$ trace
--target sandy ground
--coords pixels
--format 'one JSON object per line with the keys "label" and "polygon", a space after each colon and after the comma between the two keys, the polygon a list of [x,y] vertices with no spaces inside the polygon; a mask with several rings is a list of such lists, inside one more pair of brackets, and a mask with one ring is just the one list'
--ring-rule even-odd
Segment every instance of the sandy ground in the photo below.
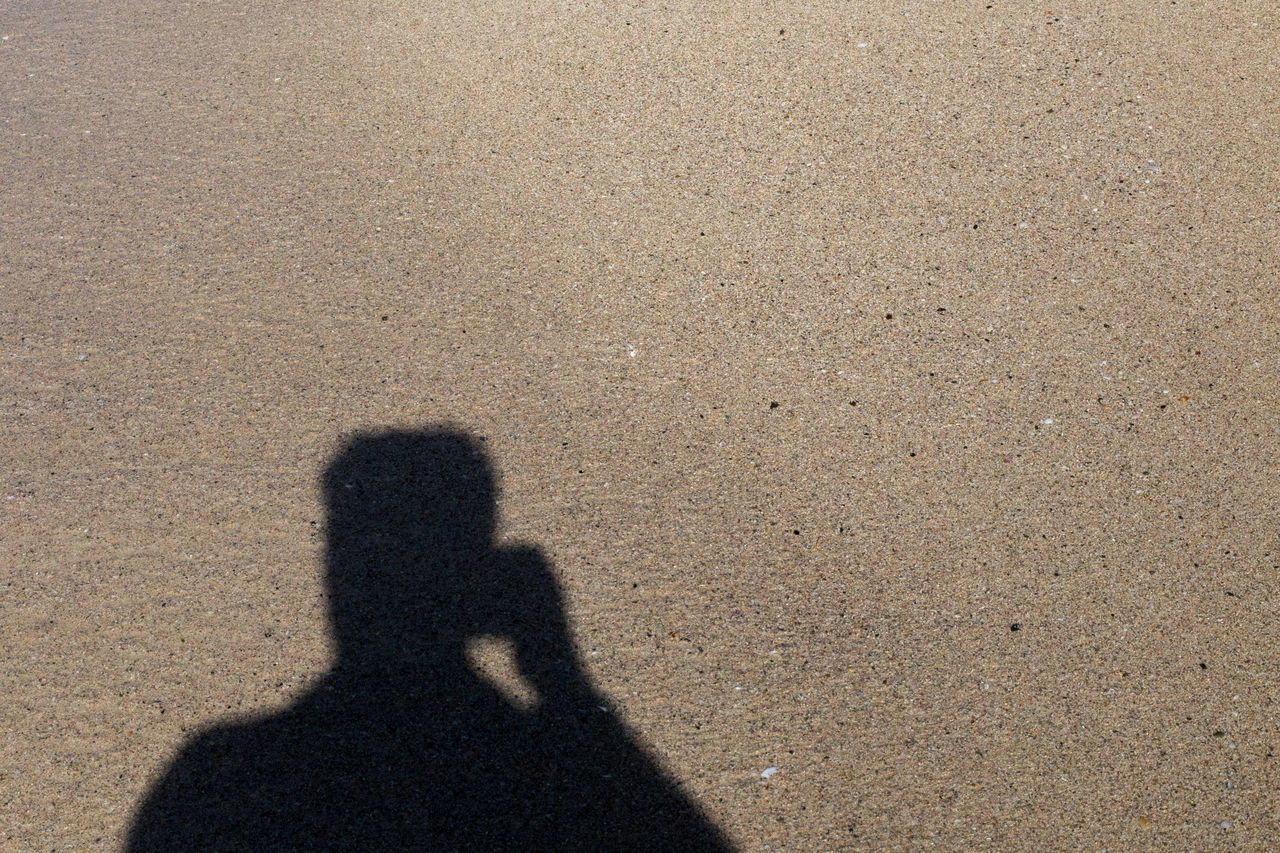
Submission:
{"label": "sandy ground", "polygon": [[333,652],[321,582],[325,519],[318,478],[353,430],[448,424],[482,438],[501,476],[500,541],[541,546],[562,588],[582,664],[650,751],[741,849],[1269,849],[1280,835],[1280,470],[1280,100],[1280,17],[1273,2],[927,3],[576,3],[350,2],[278,3],[16,0],[0,10],[0,849],[101,851],[121,846],[138,803],[193,731],[236,714],[284,707],[326,670]]}

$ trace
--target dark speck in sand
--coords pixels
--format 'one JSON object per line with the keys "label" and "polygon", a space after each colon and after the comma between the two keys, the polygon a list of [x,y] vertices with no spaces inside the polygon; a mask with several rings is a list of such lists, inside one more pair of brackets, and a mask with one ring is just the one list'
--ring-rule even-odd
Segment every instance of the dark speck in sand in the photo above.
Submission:
{"label": "dark speck in sand", "polygon": [[769,407],[771,410],[777,408],[781,405],[777,402],[775,401],[771,401]]}
{"label": "dark speck in sand", "polygon": [[1011,623],[1010,630],[1014,632],[1020,631],[1021,627],[1020,623]]}

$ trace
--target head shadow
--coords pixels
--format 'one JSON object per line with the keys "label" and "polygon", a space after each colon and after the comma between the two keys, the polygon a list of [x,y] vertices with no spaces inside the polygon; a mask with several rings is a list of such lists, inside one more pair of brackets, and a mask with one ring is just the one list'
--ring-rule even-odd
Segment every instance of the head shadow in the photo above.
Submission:
{"label": "head shadow", "polygon": [[[321,480],[327,505],[325,579],[337,653],[332,669],[312,689],[283,711],[209,728],[188,742],[144,800],[133,823],[128,850],[392,850],[729,849],[724,837],[615,715],[578,663],[555,574],[536,548],[495,546],[497,478],[479,440],[459,430],[437,429],[356,435],[335,458]],[[539,700],[533,708],[517,705],[468,665],[466,646],[479,637],[502,638],[512,650],[515,668]]]}
{"label": "head shadow", "polygon": [[468,636],[495,631],[492,597],[499,579],[488,564],[495,525],[496,477],[475,439],[459,432],[392,432],[355,437],[323,474],[323,488],[327,509],[325,575],[330,620],[338,650],[338,670],[358,670],[404,665],[426,651],[433,659],[458,647]]}
{"label": "head shadow", "polygon": [[429,687],[439,695],[479,689],[464,660],[467,643],[483,637],[504,639],[513,648],[521,673],[542,700],[582,693],[587,684],[578,668],[559,587],[547,562],[535,548],[495,548],[497,476],[478,439],[459,431],[396,431],[354,437],[328,468],[322,480],[327,509],[325,574],[330,620],[338,651],[334,674],[340,678],[382,679],[372,691],[380,701],[397,699],[386,688],[410,697]]}

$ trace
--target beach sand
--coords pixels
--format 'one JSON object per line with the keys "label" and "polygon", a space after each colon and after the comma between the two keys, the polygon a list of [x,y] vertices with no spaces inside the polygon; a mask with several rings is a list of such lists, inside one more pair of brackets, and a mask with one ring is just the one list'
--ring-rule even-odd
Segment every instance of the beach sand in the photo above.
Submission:
{"label": "beach sand", "polygon": [[1271,2],[997,3],[413,3],[14,2],[0,16],[0,697],[0,849],[117,850],[146,794],[196,732],[244,714],[278,712],[316,683],[336,654],[326,603],[323,474],[353,432],[441,427],[473,435],[498,473],[498,546],[537,545],[558,583],[581,665],[644,750],[740,849],[1268,849],[1280,835],[1280,471],[1280,145],[1280,17]]}

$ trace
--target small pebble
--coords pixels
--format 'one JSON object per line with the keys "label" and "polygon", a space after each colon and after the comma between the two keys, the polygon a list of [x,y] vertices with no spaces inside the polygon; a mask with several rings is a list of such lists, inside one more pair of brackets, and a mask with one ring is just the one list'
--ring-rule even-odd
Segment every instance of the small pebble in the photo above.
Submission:
{"label": "small pebble", "polygon": [[778,768],[775,766],[770,766],[764,770],[761,774],[762,778],[767,779],[774,775],[778,772]]}

